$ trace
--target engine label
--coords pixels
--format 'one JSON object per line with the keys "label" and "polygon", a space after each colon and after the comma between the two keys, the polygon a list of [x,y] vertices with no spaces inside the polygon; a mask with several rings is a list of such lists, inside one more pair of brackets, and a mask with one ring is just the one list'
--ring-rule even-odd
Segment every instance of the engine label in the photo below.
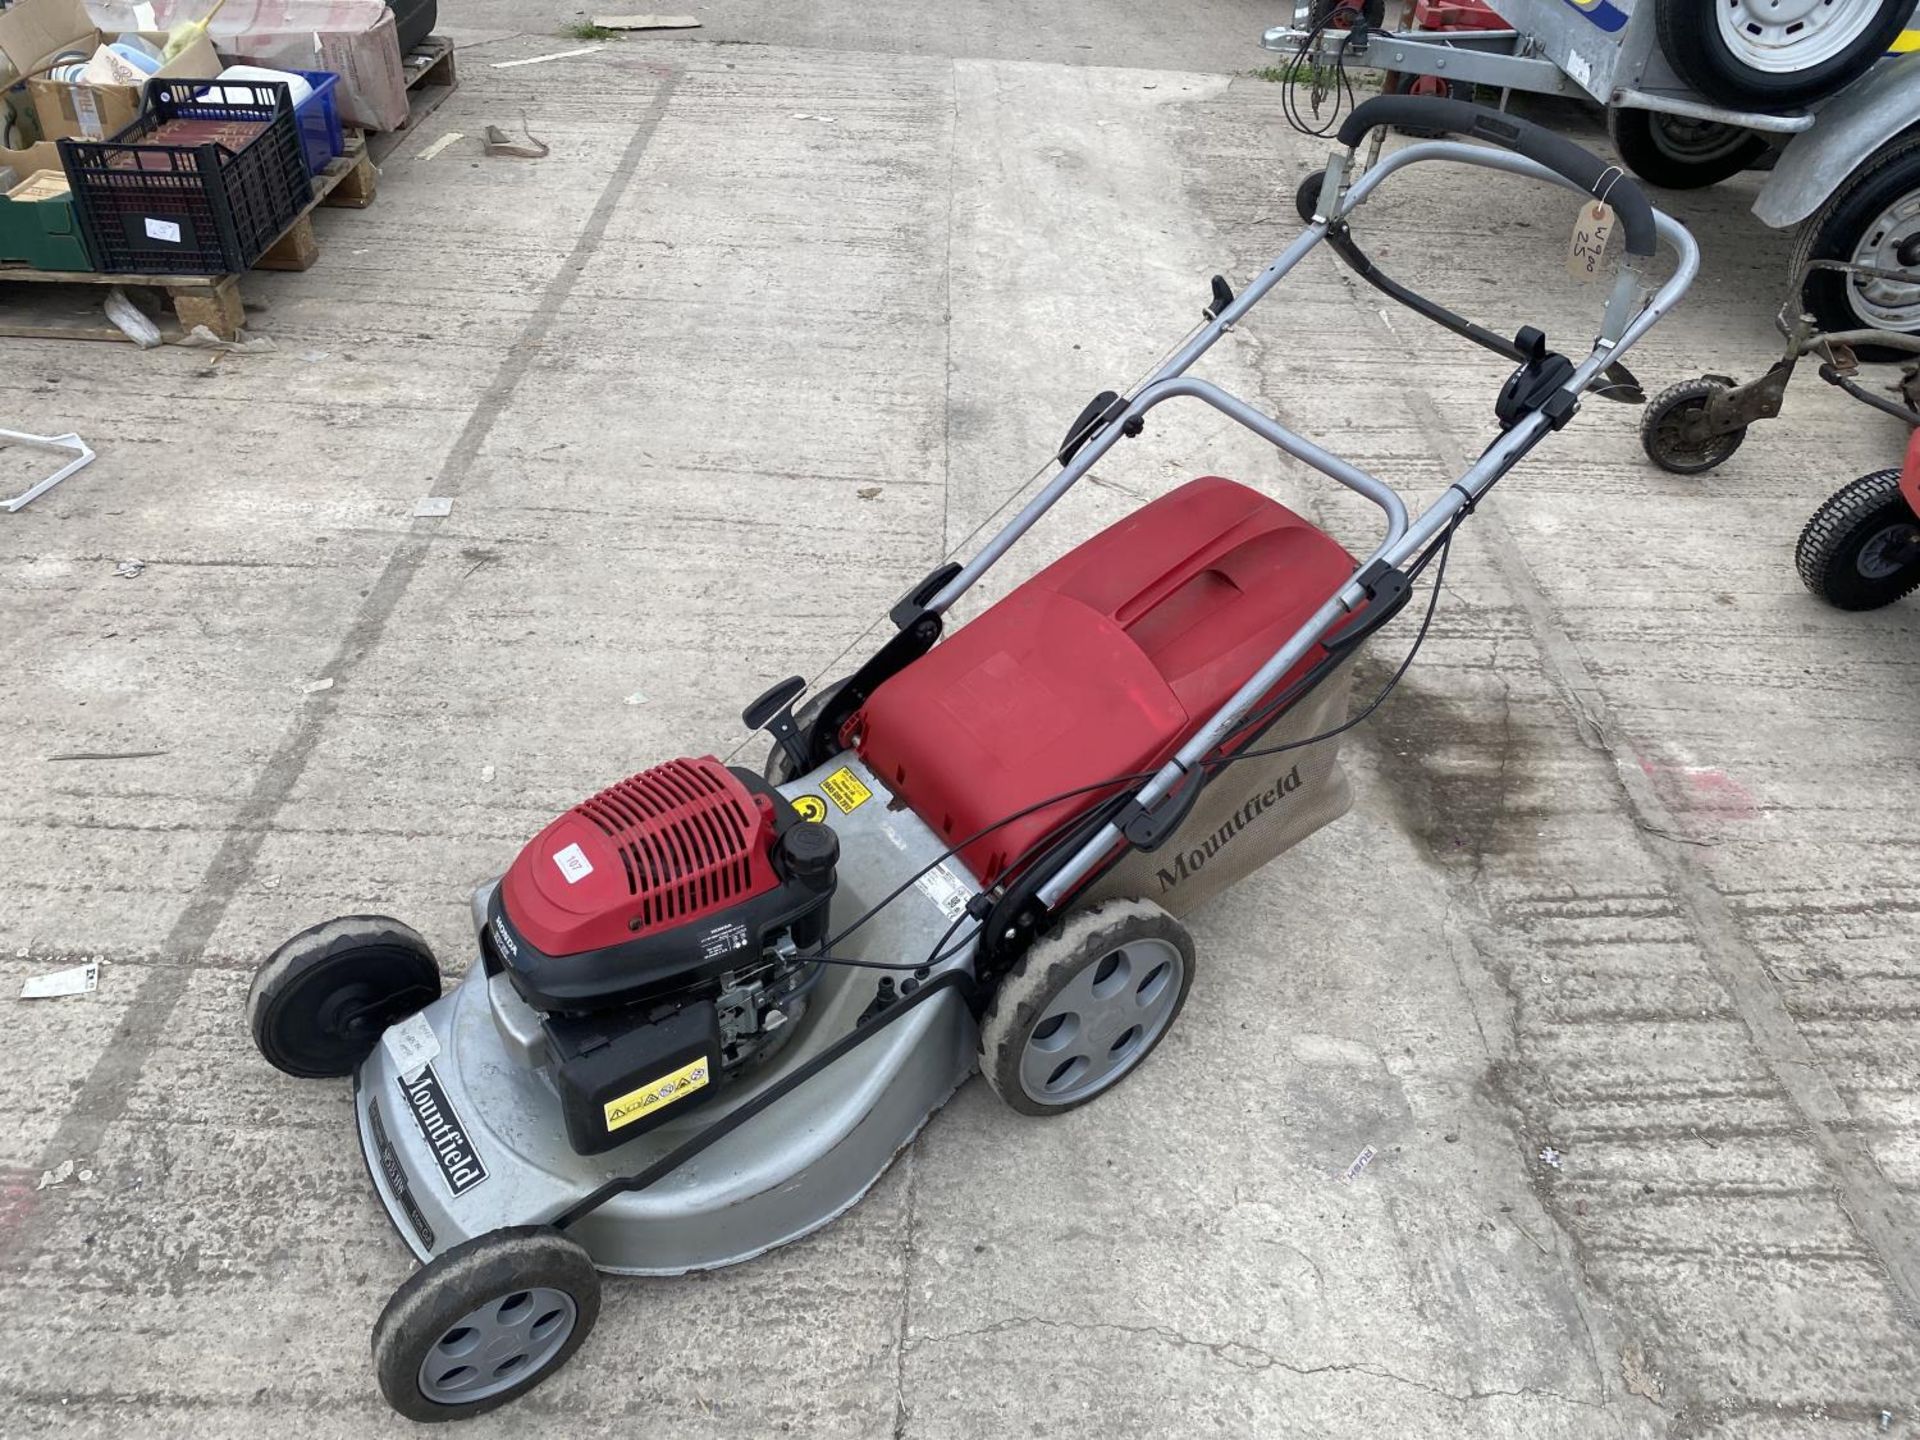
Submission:
{"label": "engine label", "polygon": [[747,927],[743,923],[732,922],[722,925],[707,933],[701,940],[700,950],[702,960],[712,960],[745,947],[748,943]]}
{"label": "engine label", "polygon": [[709,1083],[709,1060],[703,1057],[604,1104],[604,1111],[607,1129],[611,1132],[648,1116]]}
{"label": "engine label", "polygon": [[457,1197],[486,1180],[488,1173],[443,1089],[431,1064],[426,1064],[414,1080],[399,1082],[409,1110],[434,1156],[451,1193]]}
{"label": "engine label", "polygon": [[850,767],[844,766],[824,777],[819,787],[842,813],[850,813],[872,798],[872,792],[854,773]]}
{"label": "engine label", "polygon": [[594,872],[593,868],[579,844],[572,843],[557,851],[552,858],[567,884],[576,884]]}

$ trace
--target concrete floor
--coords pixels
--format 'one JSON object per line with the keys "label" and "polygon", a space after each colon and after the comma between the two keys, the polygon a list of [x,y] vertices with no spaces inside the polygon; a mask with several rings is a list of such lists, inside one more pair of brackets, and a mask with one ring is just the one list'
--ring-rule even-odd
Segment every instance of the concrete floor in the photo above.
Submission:
{"label": "concrete floor", "polygon": [[[489,64],[564,48],[551,13],[479,0],[446,9],[442,28],[469,42],[462,90],[389,160],[372,210],[322,213],[319,265],[246,282],[270,356],[13,341],[0,391],[10,426],[85,434],[100,461],[0,527],[4,659],[0,1101],[0,1435],[397,1435],[367,1366],[367,1327],[411,1265],[367,1191],[343,1087],[287,1081],[252,1053],[240,1011],[253,964],[290,930],[356,908],[405,916],[465,969],[465,894],[560,806],[643,763],[740,745],[739,704],[781,674],[820,671],[1032,470],[1091,392],[1130,381],[1195,319],[1212,272],[1247,278],[1295,232],[1290,195],[1325,150],[1285,129],[1255,41],[1270,8],[1214,0],[1171,26],[1150,7],[712,5],[708,30],[519,70]],[[1194,918],[1202,966],[1185,1018],[1139,1081],[1062,1120],[1029,1122],[970,1083],[856,1211],[811,1239],[728,1273],[610,1284],[598,1331],[567,1371],[470,1433],[979,1437],[1111,1434],[1819,1437],[1920,1431],[1920,1121],[1912,814],[1915,608],[1846,616],[1812,602],[1792,575],[1793,537],[1829,489],[1896,457],[1899,429],[1809,380],[1719,473],[1686,481],[1643,461],[1632,409],[1596,401],[1507,481],[1461,534],[1434,633],[1398,696],[1348,743],[1356,810]],[[1209,358],[1205,372],[1414,494],[1430,498],[1487,439],[1501,366],[1431,334],[1319,256]],[[1582,343],[1599,299],[1564,275],[1571,202],[1515,181],[1442,171],[1397,182],[1361,219],[1380,257],[1468,314]],[[1019,549],[991,590],[1192,474],[1235,474],[1365,544],[1367,513],[1208,413],[1167,406]],[[1708,254],[1695,295],[1632,359],[1648,384],[1766,365],[1788,242],[1748,220],[1752,181],[1669,199]],[[424,147],[525,112],[554,153],[534,163]],[[96,956],[93,996],[19,1003],[20,980]],[[1407,622],[1375,643],[1359,690],[1384,678],[1412,633]],[[410,519],[423,495],[454,497],[448,519]],[[56,761],[61,753],[140,751],[147,760]]]}

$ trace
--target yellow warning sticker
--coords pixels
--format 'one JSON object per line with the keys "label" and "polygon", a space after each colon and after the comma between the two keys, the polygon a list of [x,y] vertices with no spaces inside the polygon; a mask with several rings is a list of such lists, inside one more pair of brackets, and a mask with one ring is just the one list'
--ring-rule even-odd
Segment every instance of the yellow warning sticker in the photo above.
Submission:
{"label": "yellow warning sticker", "polygon": [[872,798],[872,793],[852,771],[849,767],[842,767],[821,780],[821,788],[827,796],[842,813],[850,813]]}
{"label": "yellow warning sticker", "polygon": [[812,822],[819,822],[824,820],[828,814],[825,802],[819,796],[808,793],[795,797],[792,802],[794,808],[803,821]]}
{"label": "yellow warning sticker", "polygon": [[709,1083],[709,1060],[703,1057],[604,1104],[606,1127],[611,1132],[645,1117]]}

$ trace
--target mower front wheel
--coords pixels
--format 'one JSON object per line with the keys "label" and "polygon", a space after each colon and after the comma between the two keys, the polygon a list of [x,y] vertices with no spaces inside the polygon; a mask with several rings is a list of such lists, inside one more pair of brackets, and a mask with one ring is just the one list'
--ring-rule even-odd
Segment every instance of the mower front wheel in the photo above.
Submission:
{"label": "mower front wheel", "polygon": [[400,921],[377,915],[354,915],[322,923],[297,934],[275,950],[256,972],[247,1000],[248,1027],[262,1056],[283,1072],[301,1079],[348,1076],[370,1053],[388,1027],[432,1003],[442,993],[439,968],[425,939]]}
{"label": "mower front wheel", "polygon": [[1709,411],[1713,397],[1729,388],[1719,379],[1704,377],[1674,385],[1659,393],[1649,403],[1641,418],[1640,433],[1645,454],[1657,465],[1672,473],[1690,475],[1710,471],[1732,456],[1746,438],[1746,425],[1716,434],[1709,431]]}
{"label": "mower front wheel", "polygon": [[1150,900],[1107,901],[1069,918],[1058,932],[1034,944],[1003,979],[985,1015],[980,1031],[980,1067],[991,1088],[1016,1111],[1040,1117],[1062,1113],[1095,1099],[1137,1069],[1170,1030],[1185,1003],[1194,976],[1195,950],[1186,927]]}
{"label": "mower front wheel", "polygon": [[1843,610],[1879,609],[1920,587],[1920,521],[1899,488],[1900,471],[1891,469],[1868,474],[1844,486],[1818,508],[1803,530],[1796,545],[1795,562],[1799,576],[1812,594]]}
{"label": "mower front wheel", "polygon": [[372,1349],[377,1380],[391,1407],[410,1420],[427,1423],[464,1419],[504,1405],[549,1378],[584,1343],[599,1313],[601,1284],[585,1248],[551,1227],[523,1227],[490,1231],[436,1256],[397,1289],[373,1328]]}

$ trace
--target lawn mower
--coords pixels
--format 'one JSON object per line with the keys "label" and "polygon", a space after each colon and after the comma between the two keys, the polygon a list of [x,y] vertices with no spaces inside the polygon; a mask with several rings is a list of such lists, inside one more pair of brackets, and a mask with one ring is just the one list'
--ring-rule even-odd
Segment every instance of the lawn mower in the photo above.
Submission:
{"label": "lawn mower", "polygon": [[[250,1031],[266,1060],[296,1077],[352,1076],[359,1139],[375,1193],[421,1267],[397,1289],[372,1331],[376,1378],[393,1408],[419,1421],[460,1419],[503,1404],[548,1377],[583,1344],[601,1305],[598,1272],[661,1276],[738,1263],[817,1229],[854,1204],[975,1067],[1014,1112],[1053,1117],[1097,1098],[1141,1067],[1176,1022],[1196,976],[1196,947],[1180,917],[1343,813],[1351,801],[1337,740],[1390,693],[1348,714],[1353,655],[1409,601],[1417,576],[1438,557],[1424,637],[1455,527],[1501,476],[1574,415],[1585,392],[1630,385],[1619,359],[1685,292],[1698,267],[1695,243],[1617,168],[1530,124],[1445,98],[1373,98],[1348,116],[1327,167],[1300,189],[1307,228],[1239,294],[1216,276],[1199,326],[1129,392],[1096,395],[1041,473],[1061,467],[969,562],[946,561],[892,607],[893,633],[860,664],[811,695],[797,676],[752,701],[742,720],[772,738],[764,770],[676,758],[622,780],[563,813],[472,899],[478,961],[449,995],[425,940],[395,919],[356,914],[289,939],[259,969],[247,1002]],[[1188,370],[1324,239],[1415,310],[1518,361],[1494,405],[1498,431],[1483,453],[1416,518],[1391,487]],[[1591,351],[1569,359],[1529,327],[1510,342],[1389,281],[1353,243],[1347,217],[1395,173],[1440,160],[1555,183],[1613,207],[1626,252]],[[1305,518],[1232,479],[1194,479],[1082,544],[950,634],[942,618],[1044,513],[1158,406],[1177,397],[1207,405],[1378,506],[1384,533],[1362,561]],[[1372,127],[1392,123],[1480,139],[1416,143],[1351,176],[1355,147]],[[1677,255],[1656,291],[1641,276],[1660,239]]]}
{"label": "lawn mower", "polygon": [[1844,610],[1879,609],[1920,587],[1920,427],[1911,433],[1902,467],[1869,473],[1840,488],[1815,511],[1799,537],[1794,560],[1801,580],[1813,594]]}

